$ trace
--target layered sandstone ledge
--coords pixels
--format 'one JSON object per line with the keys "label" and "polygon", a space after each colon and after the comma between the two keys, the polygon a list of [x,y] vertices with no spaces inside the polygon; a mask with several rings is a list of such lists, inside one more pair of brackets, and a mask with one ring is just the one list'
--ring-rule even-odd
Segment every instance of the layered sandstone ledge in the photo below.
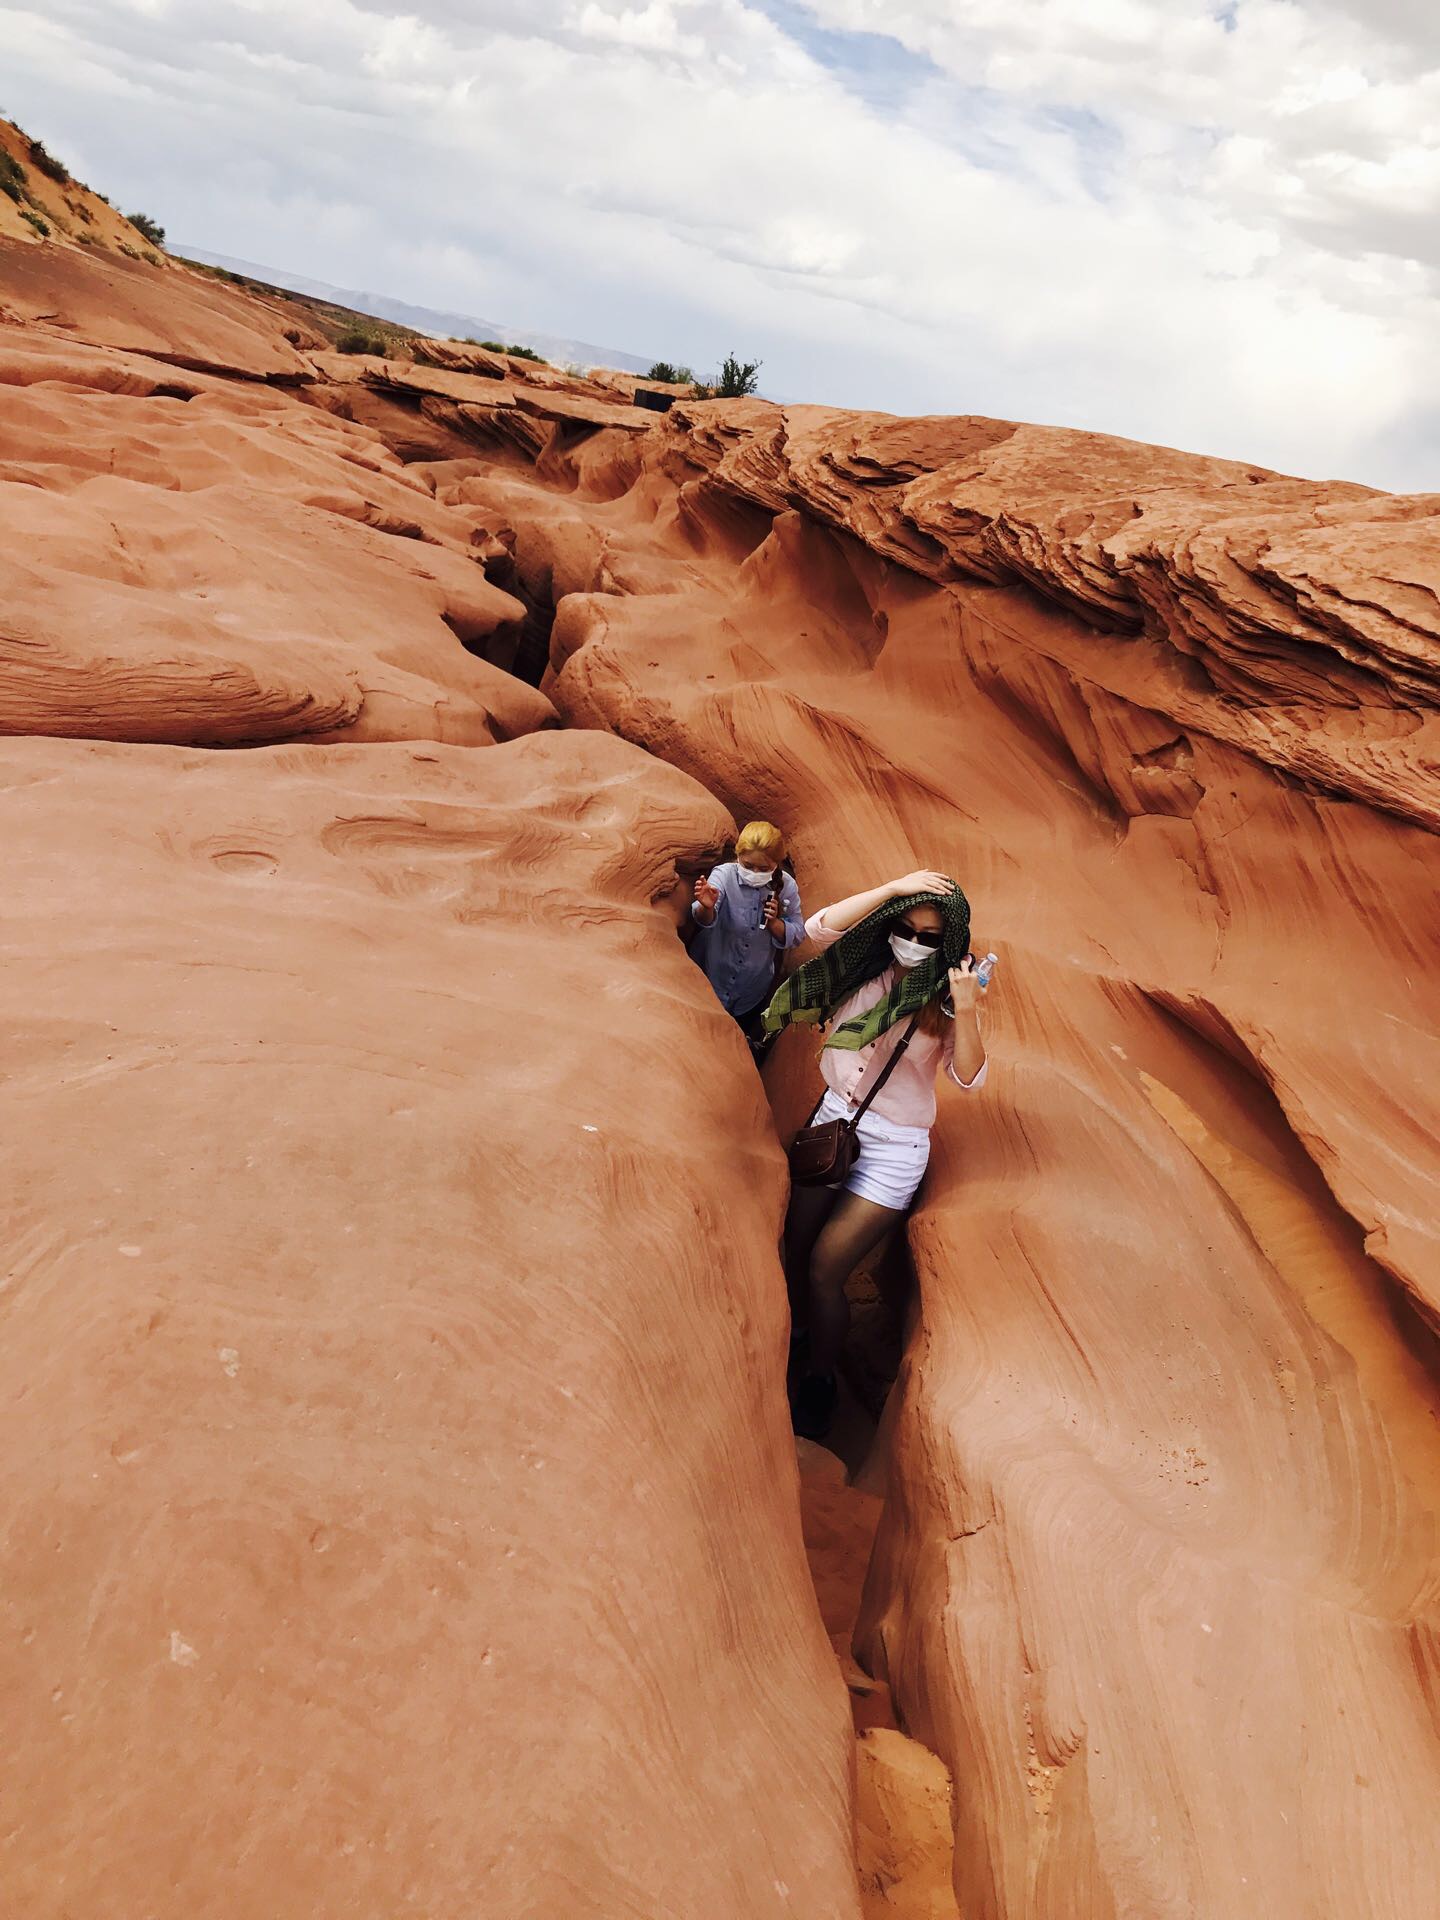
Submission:
{"label": "layered sandstone ledge", "polygon": [[[0,710],[5,749],[21,940],[8,977],[25,1117],[6,1130],[24,1228],[12,1242],[15,1691],[29,1801],[13,1882],[54,1915],[122,1861],[137,1898],[181,1884],[185,1911],[338,1912],[486,1896],[497,1915],[582,1896],[601,1914],[850,1913],[843,1697],[804,1587],[778,1378],[784,1318],[773,1245],[784,1180],[742,1052],[671,940],[675,880],[743,809],[784,823],[811,903],[923,860],[955,869],[1003,966],[988,1011],[995,1071],[983,1108],[944,1105],[930,1184],[908,1232],[916,1281],[904,1365],[867,1478],[887,1494],[855,1648],[955,1777],[954,1885],[965,1920],[1300,1913],[1420,1920],[1433,1904],[1437,1750],[1437,1065],[1435,505],[1055,430],[717,402],[640,415],[623,382],[330,356],[233,290],[129,262],[64,264],[0,247],[0,489],[7,509]],[[863,1774],[862,1826],[897,1780],[933,1815],[936,1782],[900,1763]],[[772,1098],[792,1118],[811,1082],[803,1037],[775,1060]],[[260,1835],[243,1900],[217,1834]],[[181,1821],[151,1800],[178,1772],[200,1782]]]}

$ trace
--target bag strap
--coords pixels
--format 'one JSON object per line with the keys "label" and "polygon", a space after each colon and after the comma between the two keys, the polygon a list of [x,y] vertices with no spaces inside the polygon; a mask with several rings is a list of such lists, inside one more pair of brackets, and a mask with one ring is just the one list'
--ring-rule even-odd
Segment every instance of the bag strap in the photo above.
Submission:
{"label": "bag strap", "polygon": [[858,1127],[858,1123],[882,1089],[900,1061],[921,1018],[922,1008],[913,1015],[897,1045],[859,1107],[845,1124],[853,1130]]}

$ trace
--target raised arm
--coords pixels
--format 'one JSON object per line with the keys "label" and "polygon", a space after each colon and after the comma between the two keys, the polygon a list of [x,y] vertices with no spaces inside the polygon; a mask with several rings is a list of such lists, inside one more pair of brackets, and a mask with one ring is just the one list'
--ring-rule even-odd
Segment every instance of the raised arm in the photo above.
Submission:
{"label": "raised arm", "polygon": [[943,1059],[948,1076],[966,1090],[977,1090],[985,1081],[987,1057],[978,1022],[979,988],[973,956],[967,955],[960,968],[950,968],[944,1006],[952,1021],[943,1044]]}
{"label": "raised arm", "polygon": [[917,870],[885,883],[878,887],[848,897],[824,908],[816,918],[825,931],[834,934],[843,933],[890,900],[923,893],[944,895],[954,891],[954,883],[945,876],[928,870]]}
{"label": "raised arm", "polygon": [[707,877],[696,878],[691,912],[693,919],[701,926],[708,927],[713,925],[724,902],[723,871],[717,867]]}
{"label": "raised arm", "polygon": [[792,877],[786,874],[775,898],[776,912],[768,923],[773,943],[781,950],[789,950],[805,938],[805,922],[798,889]]}

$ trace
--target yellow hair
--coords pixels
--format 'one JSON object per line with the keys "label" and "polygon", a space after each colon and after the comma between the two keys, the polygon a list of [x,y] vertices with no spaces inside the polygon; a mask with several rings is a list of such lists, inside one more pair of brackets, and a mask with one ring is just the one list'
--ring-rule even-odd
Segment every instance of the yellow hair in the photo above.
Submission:
{"label": "yellow hair", "polygon": [[736,840],[736,856],[748,852],[758,852],[773,857],[777,864],[783,858],[785,845],[783,833],[771,823],[759,820],[748,823],[743,829]]}

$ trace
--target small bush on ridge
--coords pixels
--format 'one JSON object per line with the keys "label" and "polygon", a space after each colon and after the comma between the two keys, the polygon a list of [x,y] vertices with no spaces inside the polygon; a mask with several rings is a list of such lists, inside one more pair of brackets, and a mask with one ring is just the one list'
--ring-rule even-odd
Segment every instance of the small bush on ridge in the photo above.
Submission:
{"label": "small bush on ridge", "polygon": [[714,383],[714,391],[717,397],[726,398],[745,397],[756,393],[758,385],[758,372],[764,362],[740,362],[733,352],[728,354]]}
{"label": "small bush on ridge", "polygon": [[28,144],[31,161],[48,177],[61,185],[70,183],[71,176],[67,167],[47,151],[42,142],[36,139],[31,139]]}
{"label": "small bush on ridge", "polygon": [[461,344],[471,345],[490,352],[517,357],[546,365],[551,364],[534,350],[524,346],[506,343],[496,340],[481,340],[471,336],[464,336]]}
{"label": "small bush on ridge", "polygon": [[689,366],[672,364],[661,360],[651,365],[645,378],[669,384],[693,384],[694,380],[693,370]]}
{"label": "small bush on ridge", "polygon": [[50,226],[40,215],[26,208],[21,208],[21,218],[31,225],[41,238],[49,238],[51,231]]}
{"label": "small bush on ridge", "polygon": [[340,334],[334,343],[336,351],[347,354],[370,354],[382,357],[387,353],[387,342],[382,335],[367,333],[359,329],[348,329]]}
{"label": "small bush on ridge", "polygon": [[124,216],[141,235],[154,246],[163,246],[165,238],[165,229],[145,213],[131,213]]}

